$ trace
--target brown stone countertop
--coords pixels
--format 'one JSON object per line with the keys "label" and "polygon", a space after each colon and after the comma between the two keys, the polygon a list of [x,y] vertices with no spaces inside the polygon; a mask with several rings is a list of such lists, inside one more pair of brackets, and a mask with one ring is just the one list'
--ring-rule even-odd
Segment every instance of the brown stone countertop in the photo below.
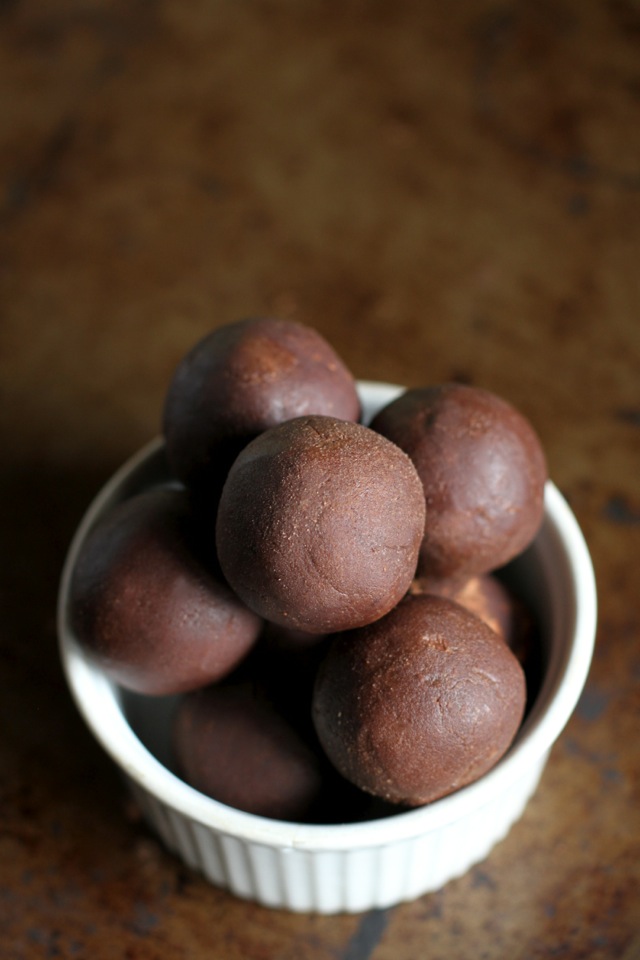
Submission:
{"label": "brown stone countertop", "polygon": [[[640,796],[640,6],[634,0],[485,2],[225,0],[216,3],[125,0],[3,0],[0,4],[0,480],[2,487],[0,617],[0,957],[249,960],[418,960],[422,958],[636,958],[640,956]],[[272,911],[232,898],[175,861],[141,822],[113,767],[82,724],[63,680],[56,649],[55,599],[61,564],[74,527],[98,487],[124,458],[158,431],[162,397],[177,360],[208,328],[260,312],[298,319],[320,329],[359,377],[414,385],[447,379],[468,381],[503,394],[531,418],[545,444],[552,477],[573,506],[592,551],[601,602],[597,646],[588,685],[521,820],[481,865],[435,894],[386,911],[326,918]]]}

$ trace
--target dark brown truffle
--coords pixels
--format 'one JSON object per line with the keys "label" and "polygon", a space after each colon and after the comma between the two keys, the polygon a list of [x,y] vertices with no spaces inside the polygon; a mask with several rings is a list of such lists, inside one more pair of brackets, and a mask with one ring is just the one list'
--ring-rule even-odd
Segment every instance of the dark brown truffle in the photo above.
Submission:
{"label": "dark brown truffle", "polygon": [[230,681],[188,694],[180,702],[174,721],[174,750],[179,771],[189,784],[204,794],[243,811],[277,819],[300,822],[331,819],[334,815],[333,792],[339,782],[348,800],[347,810],[353,805],[352,787],[341,781],[329,765],[316,742],[311,742],[300,734],[273,705],[260,687],[249,681]]}
{"label": "dark brown truffle", "polygon": [[269,318],[250,318],[216,329],[196,344],[178,366],[168,390],[164,406],[163,425],[169,462],[175,474],[201,497],[208,493],[215,497],[221,488],[231,463],[245,444],[264,430],[294,417],[309,414],[321,414],[356,421],[360,414],[360,404],[353,377],[331,346],[317,331],[297,323]]}
{"label": "dark brown truffle", "polygon": [[451,383],[435,387],[409,390],[381,411],[370,425],[403,449],[412,458],[423,484],[427,506],[425,534],[420,553],[419,574],[427,576],[462,579],[495,570],[520,553],[533,539],[542,521],[546,463],[540,442],[530,423],[506,401],[485,390],[460,384]]}
{"label": "dark brown truffle", "polygon": [[221,497],[216,536],[219,560],[226,579],[246,604],[267,620],[310,633],[326,633],[356,627],[375,620],[393,607],[410,587],[424,525],[424,499],[420,481],[410,460],[397,446],[362,425],[320,416],[297,418],[263,433],[246,447],[232,467]]}
{"label": "dark brown truffle", "polygon": [[414,595],[429,594],[446,597],[460,604],[481,619],[505,640],[523,666],[527,660],[533,640],[534,624],[532,615],[523,602],[495,575],[487,574],[476,577],[472,577],[461,583],[457,580],[449,581],[438,580],[431,578],[416,578],[409,591]]}
{"label": "dark brown truffle", "polygon": [[337,636],[318,672],[313,701],[313,718],[321,744],[339,772],[362,789],[388,800],[415,806],[430,802],[474,781],[492,767],[509,747],[521,722],[525,704],[525,682],[522,668],[506,644],[481,620],[451,600],[432,596],[408,596],[388,615],[370,626]]}
{"label": "dark brown truffle", "polygon": [[71,623],[79,642],[97,659],[106,673],[124,687],[144,694],[168,694],[196,688],[223,676],[235,667],[255,643],[263,623],[247,608],[199,557],[197,539],[185,491],[175,488],[161,488],[137,495],[114,508],[88,536],[77,559],[70,589]]}

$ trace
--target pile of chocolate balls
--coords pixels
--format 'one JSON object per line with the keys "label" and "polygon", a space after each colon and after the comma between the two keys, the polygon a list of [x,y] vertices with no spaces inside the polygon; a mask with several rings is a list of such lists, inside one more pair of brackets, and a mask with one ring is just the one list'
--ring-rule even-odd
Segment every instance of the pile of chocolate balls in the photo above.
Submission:
{"label": "pile of chocolate balls", "polygon": [[320,333],[299,323],[253,317],[213,330],[182,359],[169,386],[163,413],[164,448],[172,479],[122,501],[100,520],[83,543],[71,581],[71,623],[77,640],[114,683],[142,695],[177,697],[172,732],[176,769],[192,787],[240,810],[278,819],[326,823],[374,816],[431,802],[477,780],[505,754],[521,724],[527,701],[526,656],[534,635],[529,613],[496,573],[533,541],[543,517],[546,464],[541,445],[530,423],[513,406],[489,391],[454,382],[407,390],[363,426],[355,378]]}

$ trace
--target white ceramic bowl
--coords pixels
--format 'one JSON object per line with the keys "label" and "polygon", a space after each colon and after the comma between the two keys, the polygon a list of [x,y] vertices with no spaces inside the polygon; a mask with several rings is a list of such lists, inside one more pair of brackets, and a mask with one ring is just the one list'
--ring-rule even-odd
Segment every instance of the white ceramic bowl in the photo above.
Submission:
{"label": "white ceramic bowl", "polygon": [[[329,914],[387,907],[437,889],[484,858],[518,818],[535,789],[551,749],[573,711],[585,683],[593,651],[596,620],[596,590],[592,565],[581,531],[565,500],[551,482],[546,484],[544,523],[533,545],[511,565],[510,572],[540,620],[543,651],[543,677],[539,692],[511,749],[491,771],[476,782],[425,807],[366,822],[321,826],[274,821],[228,807],[193,790],[170,770],[169,727],[174,698],[147,698],[125,693],[108,681],[82,652],[69,626],[68,587],[77,553],[91,526],[114,504],[140,490],[170,479],[160,440],[155,440],[126,463],[104,487],[88,510],[70,547],[61,583],[58,616],[62,660],[71,692],[90,730],[121,769],[143,813],[170,849],[218,886],[270,907]],[[363,382],[359,386],[366,420],[402,390],[392,385]]]}

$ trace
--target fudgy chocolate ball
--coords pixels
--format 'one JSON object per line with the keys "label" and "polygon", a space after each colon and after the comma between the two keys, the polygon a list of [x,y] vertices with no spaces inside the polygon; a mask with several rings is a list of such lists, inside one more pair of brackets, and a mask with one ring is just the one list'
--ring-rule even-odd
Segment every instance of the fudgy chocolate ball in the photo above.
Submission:
{"label": "fudgy chocolate ball", "polygon": [[321,414],[356,421],[360,414],[360,405],[353,376],[333,349],[317,331],[297,323],[270,318],[249,318],[216,329],[197,343],[178,365],[165,398],[163,428],[169,462],[176,476],[201,496],[218,494],[231,464],[244,445],[263,430],[295,417],[308,414]]}
{"label": "fudgy chocolate ball", "polygon": [[546,464],[540,441],[528,420],[506,401],[487,390],[454,383],[409,390],[379,412],[370,425],[403,449],[414,462],[423,484],[427,507],[426,527],[420,553],[419,574],[427,576],[462,579],[494,570],[518,555],[531,541],[539,529],[543,517]]}
{"label": "fudgy chocolate ball", "polygon": [[424,527],[425,508],[422,487],[412,462],[396,445],[364,426],[327,417],[299,417],[263,433],[246,447],[233,464],[222,494],[217,519],[216,540],[219,560],[226,579],[246,605],[271,622],[311,633],[327,633],[359,626],[381,617],[399,601],[411,584]]}
{"label": "fudgy chocolate ball", "polygon": [[533,638],[534,626],[532,614],[521,600],[495,575],[485,574],[460,582],[456,580],[436,580],[432,578],[416,578],[409,591],[414,595],[429,594],[446,597],[458,603],[479,617],[503,638],[523,666],[527,660]]}
{"label": "fudgy chocolate ball", "polygon": [[[179,772],[189,784],[204,794],[243,811],[277,819],[301,822],[331,819],[333,808],[332,790],[339,781],[318,746],[300,734],[274,706],[261,688],[250,681],[225,682],[185,695],[178,707],[174,722],[174,750]],[[347,784],[342,785],[345,795],[351,794]]]}
{"label": "fudgy chocolate ball", "polygon": [[166,487],[139,494],[116,506],[89,534],[78,557],[70,587],[71,623],[78,641],[90,652],[110,677],[128,689],[151,695],[175,693],[202,686],[229,673],[251,649],[261,630],[262,620],[242,603],[201,558],[198,540],[186,493],[182,489]]}
{"label": "fudgy chocolate ball", "polygon": [[408,596],[385,617],[369,626],[336,636],[319,670],[313,697],[313,719],[322,747],[341,774],[360,788],[384,799],[416,806],[435,800],[469,784],[489,770],[507,750],[520,726],[525,704],[525,678],[519,663],[504,641],[478,617],[444,597]]}

